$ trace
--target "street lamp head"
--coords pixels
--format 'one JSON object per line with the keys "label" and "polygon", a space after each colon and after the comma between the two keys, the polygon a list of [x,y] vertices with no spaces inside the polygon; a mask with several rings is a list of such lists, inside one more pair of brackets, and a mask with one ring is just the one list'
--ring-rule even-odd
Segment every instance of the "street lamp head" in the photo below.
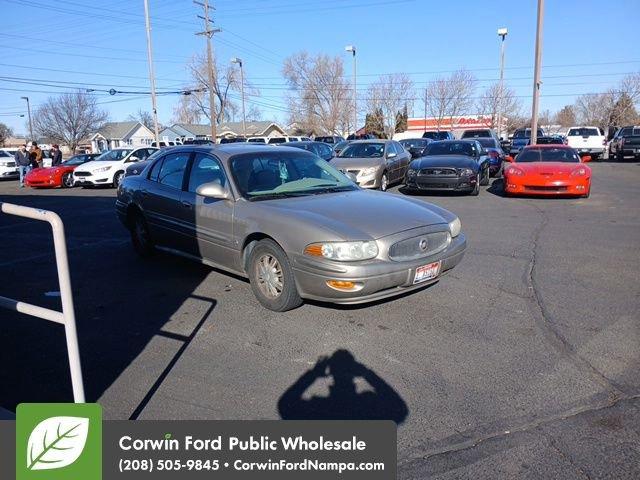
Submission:
{"label": "street lamp head", "polygon": [[497,31],[498,36],[502,37],[504,40],[504,37],[506,37],[508,33],[508,29],[505,27],[501,28],[500,27]]}
{"label": "street lamp head", "polygon": [[345,51],[350,52],[352,52],[355,56],[356,50],[355,46],[351,45],[349,45],[345,47]]}
{"label": "street lamp head", "polygon": [[238,64],[241,66],[242,66],[242,59],[238,58],[239,57],[234,57],[232,58],[231,59],[231,63]]}
{"label": "street lamp head", "polygon": [[26,100],[27,101],[30,99],[28,97],[24,96],[23,96],[19,98]]}

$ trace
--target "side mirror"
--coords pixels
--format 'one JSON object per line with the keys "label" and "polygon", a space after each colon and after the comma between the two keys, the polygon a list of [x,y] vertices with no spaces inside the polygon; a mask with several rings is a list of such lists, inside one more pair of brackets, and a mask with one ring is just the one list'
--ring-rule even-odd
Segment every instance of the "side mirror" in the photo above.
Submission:
{"label": "side mirror", "polygon": [[230,194],[228,190],[217,182],[211,182],[209,183],[205,183],[201,185],[196,189],[196,193],[201,196],[208,198],[221,199],[230,199]]}
{"label": "side mirror", "polygon": [[127,159],[126,163],[132,162],[136,162],[140,161],[140,158],[136,156],[132,156]]}
{"label": "side mirror", "polygon": [[389,152],[391,153],[388,153],[386,158],[389,159],[395,158],[398,155],[394,152]]}
{"label": "side mirror", "polygon": [[499,139],[501,142],[505,140],[503,139],[505,138],[501,137]]}
{"label": "side mirror", "polygon": [[589,162],[593,159],[592,158],[590,155],[586,155],[582,157],[581,158],[582,162],[585,163]]}
{"label": "side mirror", "polygon": [[510,155],[507,155],[505,158],[506,161],[512,163],[514,162],[514,158]]}

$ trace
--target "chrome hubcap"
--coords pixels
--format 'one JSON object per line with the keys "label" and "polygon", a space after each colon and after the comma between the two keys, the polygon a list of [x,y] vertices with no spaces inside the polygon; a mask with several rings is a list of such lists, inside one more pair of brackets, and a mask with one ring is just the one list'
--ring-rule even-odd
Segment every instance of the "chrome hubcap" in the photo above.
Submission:
{"label": "chrome hubcap", "polygon": [[71,174],[65,174],[65,176],[63,178],[63,182],[65,186],[69,187],[73,186],[73,178]]}
{"label": "chrome hubcap", "polygon": [[258,285],[262,293],[267,297],[276,298],[282,293],[283,287],[283,275],[281,266],[276,258],[268,253],[260,257],[257,263],[257,279]]}
{"label": "chrome hubcap", "polygon": [[381,180],[381,190],[386,191],[387,187],[387,178],[384,174]]}

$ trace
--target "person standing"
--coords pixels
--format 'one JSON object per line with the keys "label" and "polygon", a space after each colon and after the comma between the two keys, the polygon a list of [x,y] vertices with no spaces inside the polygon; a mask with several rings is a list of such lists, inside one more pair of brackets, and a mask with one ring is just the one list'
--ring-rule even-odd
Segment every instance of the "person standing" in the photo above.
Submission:
{"label": "person standing", "polygon": [[51,150],[52,166],[57,166],[61,164],[62,162],[62,154],[57,144],[54,144]]}
{"label": "person standing", "polygon": [[14,158],[19,170],[20,188],[24,188],[24,181],[27,174],[31,170],[30,164],[31,162],[29,153],[26,149],[26,144],[22,144],[16,152]]}
{"label": "person standing", "polygon": [[41,168],[43,165],[43,152],[38,146],[36,142],[32,142],[30,153],[33,168]]}

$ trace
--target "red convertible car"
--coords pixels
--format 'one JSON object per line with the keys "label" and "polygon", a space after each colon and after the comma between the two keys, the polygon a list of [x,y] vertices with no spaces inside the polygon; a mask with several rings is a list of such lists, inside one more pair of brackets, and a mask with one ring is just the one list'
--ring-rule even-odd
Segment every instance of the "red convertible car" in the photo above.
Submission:
{"label": "red convertible car", "polygon": [[586,197],[590,196],[591,180],[591,169],[584,162],[590,161],[590,157],[586,156],[581,159],[575,149],[564,145],[547,144],[526,146],[504,170],[504,190],[506,195],[568,195]]}
{"label": "red convertible car", "polygon": [[25,178],[25,185],[36,188],[50,188],[59,187],[66,188],[73,187],[74,183],[73,176],[73,170],[78,166],[97,158],[100,154],[80,154],[74,156],[57,166],[46,168],[37,168],[30,171]]}

